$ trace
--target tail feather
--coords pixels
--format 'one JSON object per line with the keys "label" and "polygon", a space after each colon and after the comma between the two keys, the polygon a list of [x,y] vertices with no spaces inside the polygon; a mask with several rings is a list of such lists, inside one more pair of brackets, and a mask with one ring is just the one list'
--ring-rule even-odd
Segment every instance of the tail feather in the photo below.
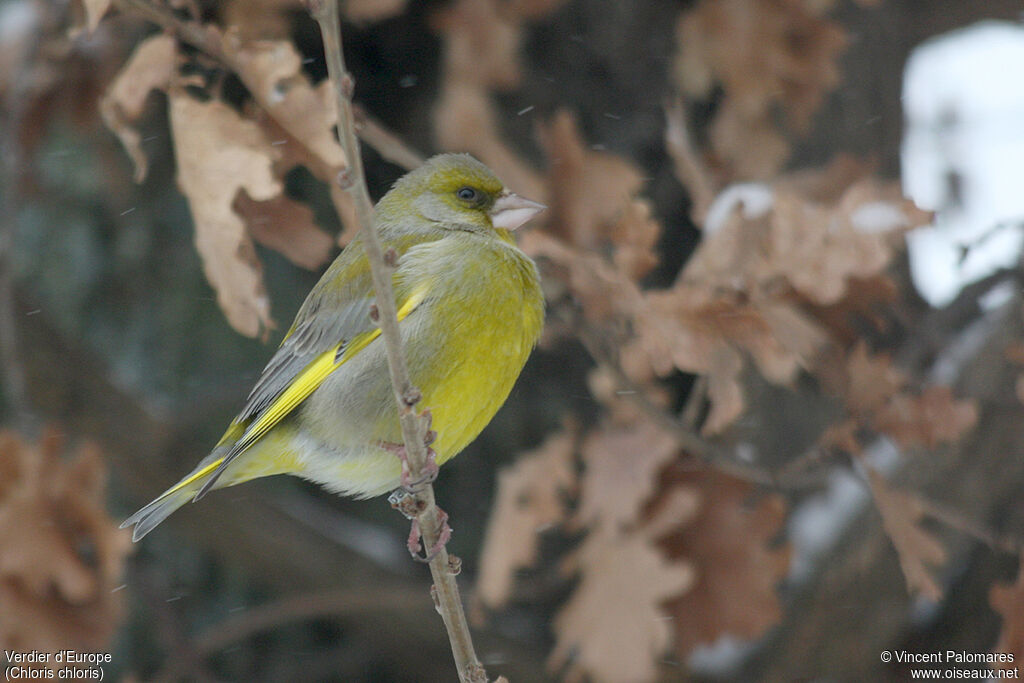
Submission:
{"label": "tail feather", "polygon": [[221,463],[224,458],[219,458],[193,472],[148,504],[132,515],[121,524],[120,529],[135,525],[132,536],[133,542],[137,542],[180,507],[194,499],[206,480]]}

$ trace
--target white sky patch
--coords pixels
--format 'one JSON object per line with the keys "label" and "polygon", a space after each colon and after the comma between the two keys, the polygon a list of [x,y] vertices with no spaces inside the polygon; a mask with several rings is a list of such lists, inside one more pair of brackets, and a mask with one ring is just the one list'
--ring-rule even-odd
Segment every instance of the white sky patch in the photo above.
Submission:
{"label": "white sky patch", "polygon": [[901,153],[904,191],[921,207],[939,212],[934,226],[917,229],[908,236],[910,263],[915,286],[925,299],[938,308],[952,301],[964,286],[1018,261],[1024,241],[1024,49],[1024,27],[1006,22],[986,21],[927,41],[912,52],[904,73],[903,103],[907,125]]}

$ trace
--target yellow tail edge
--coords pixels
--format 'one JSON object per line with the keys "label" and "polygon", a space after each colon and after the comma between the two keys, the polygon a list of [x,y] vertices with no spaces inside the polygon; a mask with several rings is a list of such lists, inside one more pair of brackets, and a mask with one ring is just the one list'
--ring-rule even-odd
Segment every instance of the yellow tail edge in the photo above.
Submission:
{"label": "yellow tail edge", "polygon": [[121,524],[120,529],[135,525],[132,535],[133,542],[137,542],[180,507],[191,501],[202,486],[202,481],[218,468],[225,458],[218,458],[187,476],[151,502],[132,515]]}

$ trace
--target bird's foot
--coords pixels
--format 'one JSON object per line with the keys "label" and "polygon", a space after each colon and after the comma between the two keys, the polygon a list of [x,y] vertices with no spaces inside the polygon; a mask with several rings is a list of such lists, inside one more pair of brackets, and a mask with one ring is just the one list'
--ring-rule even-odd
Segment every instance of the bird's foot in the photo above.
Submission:
{"label": "bird's foot", "polygon": [[[419,562],[428,563],[444,548],[451,537],[452,529],[447,523],[448,515],[442,509],[437,508],[440,530],[438,538],[430,548],[426,548],[421,536],[418,520],[413,519],[409,536],[407,542],[407,548],[414,559]],[[419,554],[422,545],[424,554]]]}
{"label": "bird's foot", "polygon": [[432,484],[438,478],[439,468],[436,461],[436,452],[429,446],[436,438],[436,432],[429,429],[430,421],[430,413],[428,409],[422,413],[428,417],[428,430],[425,437],[426,459],[423,469],[418,477],[413,478],[408,458],[408,454],[404,445],[383,441],[379,442],[380,447],[394,454],[401,461],[401,487],[406,491],[413,494],[418,493],[428,484]]}

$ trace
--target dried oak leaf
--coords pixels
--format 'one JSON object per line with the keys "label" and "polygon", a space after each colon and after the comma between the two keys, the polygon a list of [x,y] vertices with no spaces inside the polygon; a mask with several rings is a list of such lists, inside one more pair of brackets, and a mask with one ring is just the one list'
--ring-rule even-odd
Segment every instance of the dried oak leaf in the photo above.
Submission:
{"label": "dried oak leaf", "polygon": [[547,528],[562,523],[567,515],[567,496],[576,484],[575,464],[576,436],[567,429],[552,435],[536,450],[520,455],[513,465],[502,470],[498,475],[496,497],[485,534],[475,594],[485,608],[501,607],[509,598],[516,570],[533,565],[536,560],[538,534]]}
{"label": "dried oak leaf", "polygon": [[541,143],[549,160],[549,182],[552,189],[551,206],[551,220],[556,235],[572,245],[592,250],[607,240],[608,235],[642,185],[642,175],[634,165],[613,154],[588,149],[580,136],[574,116],[565,109],[556,113],[551,122],[540,130]]}
{"label": "dried oak leaf", "polygon": [[[697,577],[691,591],[667,604],[667,613],[673,616],[675,651],[685,658],[697,645],[712,643],[726,634],[743,639],[756,639],[780,619],[781,610],[777,589],[789,570],[790,548],[775,542],[785,523],[785,507],[781,498],[773,495],[760,498],[754,503],[746,503],[755,494],[751,485],[713,470],[669,472],[666,492],[660,497],[669,501],[681,491],[689,495],[698,494],[701,502],[694,515],[661,542],[669,558],[682,558],[695,567]],[[661,514],[657,505],[652,515],[656,520]]]}
{"label": "dried oak leaf", "polygon": [[578,508],[573,520],[575,525],[591,528],[602,526],[625,528],[636,523],[645,504],[654,492],[659,472],[678,452],[679,448],[673,436],[648,420],[640,420],[632,425],[609,425],[589,433],[582,443],[581,452],[584,468],[580,481],[580,494]]}
{"label": "dried oak leaf", "polygon": [[847,357],[847,386],[844,393],[846,406],[853,414],[869,416],[883,409],[893,397],[907,385],[907,379],[904,373],[894,366],[890,355],[886,354],[869,355],[866,343],[860,341]]}
{"label": "dried oak leaf", "polygon": [[1013,661],[1001,666],[997,664],[992,668],[1015,668],[1024,658],[1024,559],[1022,559],[1016,581],[1011,584],[999,583],[992,585],[989,594],[989,602],[992,608],[1002,616],[1002,627],[993,652],[1013,655]]}
{"label": "dried oak leaf", "polygon": [[587,537],[570,558],[565,569],[580,572],[580,583],[553,621],[556,643],[548,661],[550,671],[566,670],[565,680],[624,683],[645,683],[656,679],[659,659],[672,642],[672,622],[666,619],[663,604],[691,587],[695,579],[694,569],[687,562],[669,562],[644,533],[626,533],[603,524],[591,530]]}
{"label": "dried oak leaf", "polygon": [[[862,179],[843,187],[824,188],[803,173],[770,185],[752,184],[731,187],[722,192],[709,209],[704,241],[684,269],[681,280],[729,289],[772,294],[780,282],[786,283],[810,302],[823,306],[836,303],[848,295],[850,281],[878,276],[884,272],[896,250],[901,247],[904,232],[929,222],[931,216],[902,197],[898,184]],[[822,180],[849,181],[846,162],[841,159],[815,174]]]}
{"label": "dried oak leaf", "polygon": [[89,33],[95,31],[103,17],[110,8],[112,0],[81,0],[86,14],[86,28]]}
{"label": "dried oak leaf", "polygon": [[711,411],[702,429],[707,434],[719,433],[742,412],[744,403],[739,377],[744,365],[744,355],[750,355],[766,378],[778,383],[789,383],[801,366],[809,366],[816,351],[825,341],[824,334],[812,321],[793,306],[783,301],[745,301],[743,297],[705,287],[695,283],[678,282],[672,289],[644,293],[642,305],[635,307],[634,328],[635,338],[622,349],[621,358],[623,368],[632,378],[642,378],[648,365],[657,375],[666,376],[675,369],[707,376]]}
{"label": "dried oak leaf", "polygon": [[880,274],[888,265],[905,232],[928,222],[931,216],[901,196],[897,185],[865,180],[850,186],[834,207],[820,205],[780,188],[776,193],[772,215],[771,242],[767,278],[773,274],[786,279],[794,288],[811,301],[823,305],[834,304],[846,295],[849,281],[855,278],[863,279]]}
{"label": "dried oak leaf", "polygon": [[682,14],[677,29],[678,55],[674,71],[679,90],[692,96],[705,97],[717,83],[725,93],[712,126],[712,143],[733,176],[767,178],[780,168],[788,151],[787,131],[780,130],[774,120],[780,109],[788,128],[799,133],[806,131],[825,94],[839,84],[840,74],[837,61],[847,42],[843,29],[813,11],[801,0],[702,0],[694,8]]}
{"label": "dried oak leaf", "polygon": [[623,383],[617,372],[606,366],[602,365],[596,367],[588,373],[587,382],[591,396],[606,408],[609,422],[616,425],[635,425],[644,422],[646,410],[645,403],[662,410],[670,410],[673,400],[672,395],[668,388],[653,382],[636,383],[643,386],[642,402],[635,401],[637,389],[623,389]]}
{"label": "dried oak leaf", "polygon": [[302,70],[302,58],[291,41],[265,41],[243,42],[236,33],[229,30],[222,39],[223,48],[233,68],[259,104],[284,130],[320,160],[334,174],[346,166],[345,155],[333,132],[337,119],[337,112],[331,82],[325,81],[315,88]]}
{"label": "dried oak leaf", "polygon": [[931,568],[942,568],[948,558],[946,549],[937,538],[920,524],[925,512],[918,498],[911,494],[891,487],[879,473],[870,468],[866,468],[869,486],[882,519],[884,528],[896,550],[901,568],[910,593],[922,595],[934,601],[940,601],[944,591],[934,577]]}
{"label": "dried oak leaf", "polygon": [[444,46],[444,79],[454,82],[477,85],[484,89],[508,89],[517,85],[521,77],[518,52],[521,30],[519,17],[505,11],[504,4],[495,0],[456,0],[452,5],[437,12],[432,19],[433,28],[442,35]]}
{"label": "dried oak leaf", "polygon": [[254,200],[269,200],[279,195],[284,188],[271,171],[278,152],[265,138],[257,125],[240,117],[233,109],[218,101],[200,102],[182,91],[172,90],[170,94],[170,117],[178,168],[178,183],[189,202],[196,229],[196,243],[207,277],[217,294],[217,301],[233,328],[248,336],[256,336],[274,325],[270,317],[270,305],[262,280],[262,268],[244,222],[231,208],[239,190],[245,190]]}
{"label": "dried oak leaf", "polygon": [[290,28],[289,13],[303,8],[300,0],[225,0],[220,3],[220,14],[223,24],[230,27],[240,39],[246,42],[258,40],[285,39],[289,36]]}
{"label": "dried oak leaf", "polygon": [[790,154],[790,142],[767,117],[750,117],[726,99],[711,123],[708,137],[718,175],[728,178],[753,179],[767,179],[775,175],[784,165]]}
{"label": "dried oak leaf", "polygon": [[940,443],[956,441],[976,425],[978,417],[977,403],[972,399],[957,400],[953,397],[951,389],[945,386],[932,386],[924,390],[919,397],[903,393],[897,395],[875,416],[874,424],[877,429],[886,433],[905,447],[923,446],[931,449]]}
{"label": "dried oak leaf", "polygon": [[175,38],[161,34],[149,38],[141,42],[100,100],[99,108],[105,124],[118,137],[134,165],[134,182],[143,182],[148,170],[148,159],[141,146],[141,135],[133,125],[141,115],[149,93],[155,89],[166,90],[176,70],[177,54]]}
{"label": "dried oak leaf", "polygon": [[366,24],[379,22],[402,13],[405,9],[408,0],[347,0],[342,6],[342,10],[346,19],[357,24]]}
{"label": "dried oak leaf", "polygon": [[0,577],[0,640],[7,648],[53,652],[70,647],[83,650],[103,651],[117,627],[122,610],[115,589],[131,546],[130,537],[104,511],[105,468],[98,448],[84,445],[71,460],[62,459],[63,441],[53,430],[46,431],[36,446],[27,443],[10,431],[0,431],[0,470],[13,475],[0,494]]}
{"label": "dried oak leaf", "polygon": [[249,232],[255,240],[281,253],[298,266],[312,270],[322,265],[328,260],[334,244],[333,238],[316,225],[312,210],[305,205],[288,198],[283,194],[261,201],[252,199],[243,187],[235,199],[231,208],[245,221]]}
{"label": "dried oak leaf", "polygon": [[295,163],[302,163],[318,178],[329,185],[331,198],[342,220],[344,230],[338,237],[338,243],[344,245],[354,236],[355,216],[354,204],[348,192],[343,191],[337,182],[338,173],[347,166],[345,155],[334,133],[337,117],[336,99],[331,81],[325,80],[315,87],[302,69],[302,59],[291,40],[245,42],[237,32],[229,30],[222,38],[223,49],[231,65],[262,109],[261,114],[272,119],[273,125],[252,116],[265,129],[278,129],[284,134],[270,138],[278,149],[276,170],[283,171]]}
{"label": "dried oak leaf", "polygon": [[520,237],[520,247],[532,257],[545,259],[558,269],[557,277],[568,285],[569,292],[579,303],[586,318],[592,322],[605,321],[617,316],[632,317],[637,306],[641,305],[642,293],[636,283],[621,270],[597,253],[574,248],[541,231],[528,231]]}

